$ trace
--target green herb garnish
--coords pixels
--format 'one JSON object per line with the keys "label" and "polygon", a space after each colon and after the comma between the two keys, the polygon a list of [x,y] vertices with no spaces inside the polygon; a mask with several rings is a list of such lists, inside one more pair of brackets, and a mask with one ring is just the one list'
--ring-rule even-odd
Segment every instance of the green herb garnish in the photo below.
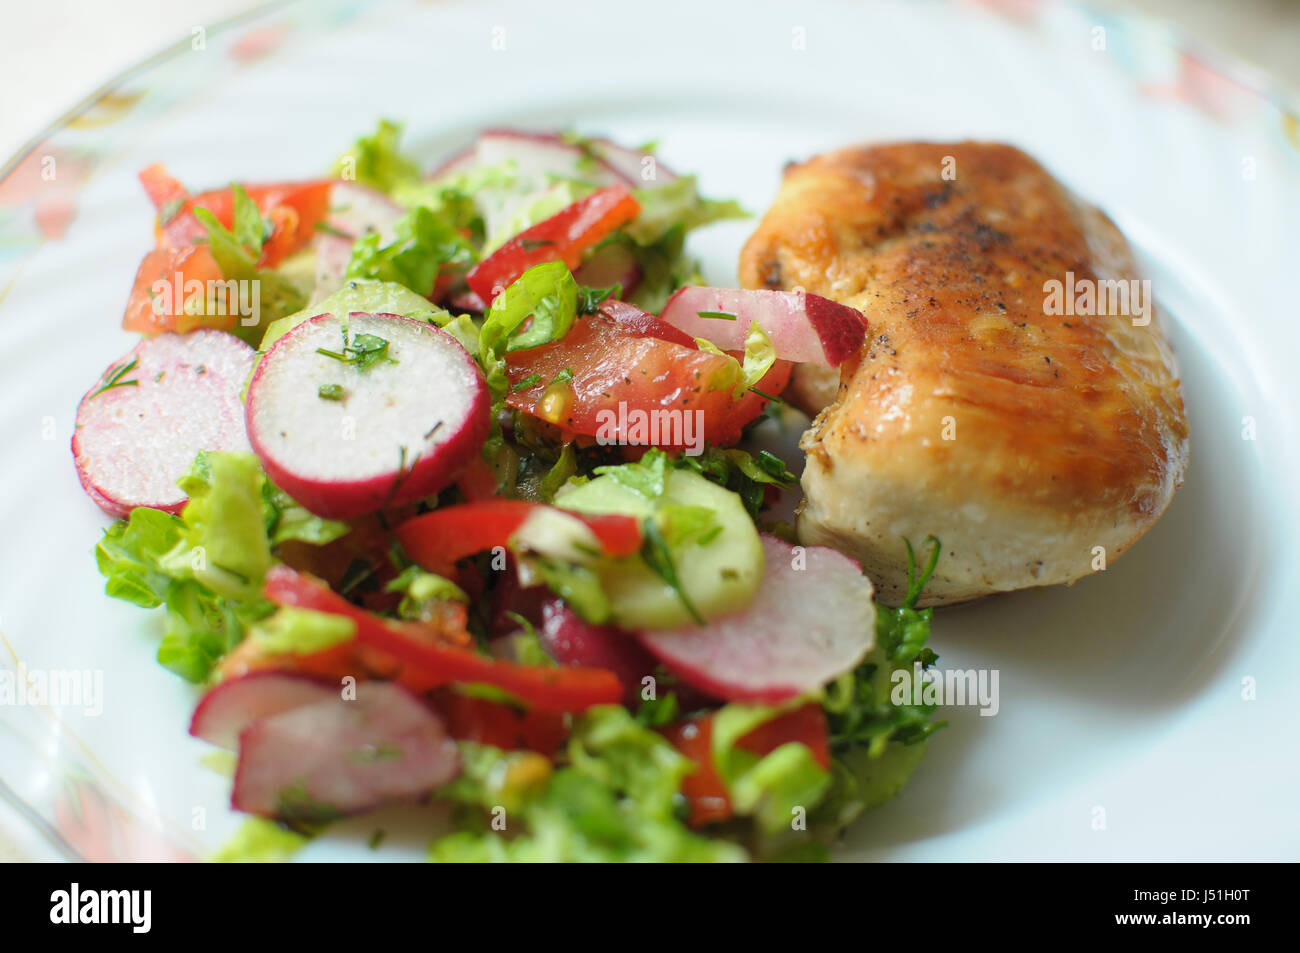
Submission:
{"label": "green herb garnish", "polygon": [[139,358],[135,358],[129,363],[113,368],[105,384],[91,395],[92,399],[107,391],[117,387],[132,386],[138,386],[138,379],[122,380],[123,376],[137,366]]}
{"label": "green herb garnish", "polygon": [[354,336],[350,344],[345,344],[342,352],[337,352],[324,348],[317,348],[317,353],[330,357],[341,362],[355,365],[361,372],[383,361],[397,362],[388,357],[389,342],[375,334],[363,333]]}
{"label": "green herb garnish", "polygon": [[647,566],[674,591],[682,605],[697,624],[703,625],[705,621],[682,588],[668,544],[664,538],[655,519],[646,517],[642,522],[644,540],[641,554]]}
{"label": "green herb garnish", "polygon": [[604,288],[596,288],[580,285],[578,291],[578,313],[583,315],[596,313],[603,302],[608,299],[621,297],[623,287],[618,283]]}
{"label": "green herb garnish", "polygon": [[345,393],[344,388],[338,384],[322,384],[318,389],[318,396],[322,399],[334,401],[339,401],[343,400]]}
{"label": "green herb garnish", "polygon": [[707,319],[716,319],[732,321],[737,320],[737,315],[733,313],[717,311],[697,311],[699,317]]}

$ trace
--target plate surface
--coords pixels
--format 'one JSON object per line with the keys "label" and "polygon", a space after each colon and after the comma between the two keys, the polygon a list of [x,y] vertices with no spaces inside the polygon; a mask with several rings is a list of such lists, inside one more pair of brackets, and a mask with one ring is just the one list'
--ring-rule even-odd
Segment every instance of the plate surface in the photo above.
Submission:
{"label": "plate surface", "polygon": [[[106,95],[54,131],[0,177],[0,554],[0,670],[8,679],[78,672],[94,703],[0,705],[0,822],[33,856],[102,859],[204,856],[235,830],[226,778],[199,763],[208,749],[184,733],[197,692],[154,663],[161,620],[106,598],[90,552],[106,520],[79,489],[68,447],[76,404],[91,380],[133,342],[117,323],[137,262],[150,244],[151,214],[134,174],[156,160],[195,186],[315,175],[382,115],[406,120],[408,145],[431,163],[487,125],[570,127],[635,143],[657,138],[664,163],[699,173],[706,194],[736,197],[758,213],[773,199],[783,163],[830,147],[875,139],[999,139],[1020,145],[1114,217],[1139,250],[1181,361],[1193,440],[1190,475],[1165,517],[1128,556],[1072,587],[1012,594],[937,613],[932,641],[944,667],[997,670],[999,713],[954,707],[905,793],[856,825],[840,856],[850,859],[1297,859],[1300,817],[1295,810],[1300,719],[1291,686],[1300,661],[1296,505],[1297,318],[1292,277],[1300,264],[1300,124],[1283,108],[1186,55],[1163,28],[1049,3],[658,3],[632,26],[598,3],[392,3],[293,4],[219,29],[122,79]],[[423,856],[422,813],[402,811],[350,825],[304,852],[309,859],[391,859]],[[734,283],[736,256],[753,223],[724,224],[697,234],[694,245],[713,283]],[[381,852],[364,847],[375,825],[389,832]]]}

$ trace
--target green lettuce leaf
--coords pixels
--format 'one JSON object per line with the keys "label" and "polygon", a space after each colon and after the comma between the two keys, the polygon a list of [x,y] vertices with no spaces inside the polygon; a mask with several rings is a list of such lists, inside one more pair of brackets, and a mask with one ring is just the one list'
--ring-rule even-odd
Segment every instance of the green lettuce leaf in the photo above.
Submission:
{"label": "green lettuce leaf", "polygon": [[479,336],[480,351],[486,359],[497,359],[507,352],[537,347],[563,338],[572,326],[578,314],[578,285],[564,262],[554,261],[533,266],[503,290],[494,300],[485,317]]}
{"label": "green lettuce leaf", "polygon": [[686,232],[721,220],[749,218],[749,213],[733,200],[715,200],[702,197],[699,193],[695,175],[686,175],[666,183],[634,190],[633,194],[641,206],[641,212],[625,231],[641,245],[649,245],[659,241],[672,229],[679,227]]}
{"label": "green lettuce leaf", "polygon": [[[510,787],[508,780],[520,773],[515,768],[531,756],[462,744],[465,755],[462,776],[439,792],[449,800],[479,809],[461,814],[462,831],[436,841],[429,856],[435,861],[628,862],[699,862],[744,860],[746,855],[739,846],[693,833],[678,819],[679,786],[693,765],[659,734],[641,724],[622,706],[604,706],[592,709],[577,721],[566,755],[567,762],[542,779],[535,772],[533,785]],[[504,807],[505,831],[493,830],[483,812]]]}
{"label": "green lettuce leaf", "polygon": [[269,653],[307,655],[322,651],[354,639],[357,629],[356,621],[340,615],[286,606],[278,609],[271,615],[252,624],[247,634]]}
{"label": "green lettuce leaf", "polygon": [[[194,683],[206,680],[213,666],[245,637],[249,628],[272,615],[276,607],[260,595],[264,576],[273,561],[272,545],[291,539],[312,543],[328,542],[348,532],[347,524],[315,518],[270,483],[252,454],[199,453],[189,474],[179,482],[191,497],[180,517],[142,506],[108,528],[95,550],[97,566],[106,579],[106,594],[146,608],[165,606],[164,635],[157,654],[160,664]],[[293,632],[279,631],[278,638],[289,639]]]}
{"label": "green lettuce leaf", "polygon": [[418,182],[421,177],[420,167],[414,160],[402,154],[399,147],[403,125],[387,119],[381,119],[374,133],[359,138],[350,150],[335,162],[332,174],[338,178],[351,178],[360,183],[387,193],[408,182]]}
{"label": "green lettuce leaf", "polygon": [[763,835],[789,831],[798,810],[811,815],[830,786],[831,778],[806,745],[796,742],[785,743],[762,757],[736,746],[740,739],[764,723],[806,703],[807,699],[801,698],[780,706],[772,706],[734,703],[725,706],[714,715],[711,738],[712,757],[716,771],[727,787],[733,810],[739,816],[752,816]]}
{"label": "green lettuce leaf", "polygon": [[[307,304],[307,295],[287,277],[273,270],[259,268],[257,262],[261,247],[261,219],[258,213],[256,226],[250,222],[246,209],[241,218],[239,195],[244,191],[236,186],[236,213],[235,226],[239,231],[238,235],[225,227],[208,209],[194,208],[194,216],[207,231],[209,250],[226,280],[257,282],[259,308],[255,321],[245,326],[243,317],[236,322],[232,332],[252,346],[258,346],[267,327],[271,322],[300,310]],[[196,296],[186,303],[201,309],[207,306],[207,296]],[[255,249],[245,245],[245,241],[255,241]],[[224,305],[222,309],[229,313],[229,305]]]}
{"label": "green lettuce leaf", "polygon": [[231,839],[213,854],[210,860],[217,863],[266,863],[285,862],[310,842],[310,838],[264,818],[251,818],[245,822]]}
{"label": "green lettuce leaf", "polygon": [[446,266],[464,269],[478,260],[476,252],[451,221],[428,207],[420,206],[413,209],[396,222],[394,228],[396,239],[387,245],[382,245],[379,233],[371,233],[355,241],[345,277],[395,282],[421,295],[428,295],[432,290],[439,273]]}

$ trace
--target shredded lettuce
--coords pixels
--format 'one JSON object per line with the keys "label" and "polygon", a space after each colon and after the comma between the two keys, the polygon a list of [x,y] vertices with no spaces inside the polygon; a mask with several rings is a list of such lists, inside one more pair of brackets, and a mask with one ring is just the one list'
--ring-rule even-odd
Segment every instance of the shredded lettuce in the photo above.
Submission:
{"label": "shredded lettuce", "polygon": [[658,314],[674,291],[686,284],[705,284],[698,263],[685,252],[685,237],[691,230],[719,221],[747,217],[748,213],[734,201],[718,201],[701,197],[694,176],[682,176],[670,182],[633,191],[643,210],[626,229],[607,240],[625,242],[640,266],[642,280],[627,300],[650,313]]}
{"label": "shredded lettuce", "polygon": [[[462,743],[463,775],[440,792],[444,797],[471,808],[460,815],[463,831],[435,841],[429,856],[436,861],[624,862],[629,861],[670,862],[742,861],[747,857],[742,847],[691,832],[678,817],[680,785],[693,765],[659,734],[641,724],[623,707],[604,706],[592,709],[576,721],[563,765],[551,770],[541,757]],[[504,823],[504,830],[493,829],[492,820]]]}
{"label": "shredded lettuce", "polygon": [[506,352],[537,347],[563,338],[573,324],[578,314],[578,284],[562,261],[554,261],[532,266],[494,298],[480,331],[480,349],[485,357],[499,357]]}
{"label": "shredded lettuce", "polygon": [[635,190],[633,194],[641,206],[642,211],[627,229],[628,234],[641,245],[651,245],[661,240],[675,226],[688,231],[722,220],[747,218],[750,214],[734,200],[719,201],[702,197],[699,193],[695,175],[686,175],[662,184]]}
{"label": "shredded lettuce", "polygon": [[421,295],[429,295],[440,272],[446,266],[462,269],[471,265],[479,259],[474,249],[450,220],[425,206],[417,206],[395,223],[395,241],[381,246],[381,236],[375,232],[357,239],[344,277],[395,282]]}
{"label": "shredded lettuce", "polygon": [[249,628],[248,635],[270,654],[285,654],[308,655],[320,652],[353,639],[357,630],[356,622],[344,616],[288,606],[277,609],[272,615],[254,623]]}
{"label": "shredded lettuce", "polygon": [[146,608],[166,606],[164,637],[158,651],[159,663],[192,682],[204,682],[216,662],[242,640],[250,626],[270,616],[275,607],[260,595],[265,573],[272,563],[272,545],[289,540],[324,544],[347,533],[346,524],[325,520],[308,513],[268,482],[253,454],[199,453],[190,472],[179,482],[190,497],[180,517],[142,506],[108,528],[95,550],[97,566],[106,579],[106,594]]}
{"label": "shredded lettuce", "polygon": [[247,820],[230,840],[209,859],[214,863],[271,863],[288,861],[296,853],[310,842],[310,838],[264,818],[257,817]]}
{"label": "shredded lettuce", "polygon": [[359,138],[349,152],[338,159],[333,168],[333,176],[340,178],[351,178],[360,183],[388,193],[403,183],[420,180],[420,169],[417,163],[400,152],[399,144],[403,128],[401,124],[382,118],[373,134]]}
{"label": "shredded lettuce", "polygon": [[761,757],[737,746],[742,738],[763,724],[807,702],[802,698],[780,706],[771,706],[733,703],[723,707],[712,717],[711,752],[715,769],[727,787],[733,810],[738,816],[752,816],[763,834],[773,834],[790,829],[796,812],[812,813],[830,785],[830,774],[822,768],[807,745],[795,742],[784,744]]}
{"label": "shredded lettuce", "polygon": [[876,645],[859,667],[832,685],[823,704],[828,718],[833,765],[831,790],[818,813],[818,821],[832,830],[841,829],[858,814],[887,802],[902,788],[926,750],[925,740],[947,723],[933,721],[936,705],[894,704],[890,696],[893,671],[911,668],[914,663],[931,666],[938,658],[925,644],[930,632],[932,610],[914,608],[923,588],[935,569],[941,549],[940,541],[930,536],[931,552],[925,568],[917,574],[911,543],[907,541],[909,587],[902,607],[893,608],[877,605]]}
{"label": "shredded lettuce", "polygon": [[516,236],[542,221],[555,215],[570,205],[591,194],[595,188],[570,180],[561,180],[520,201],[500,223],[494,225],[493,232],[485,240],[481,253],[485,257]]}
{"label": "shredded lettuce", "polygon": [[385,586],[385,592],[402,592],[402,599],[398,607],[398,613],[402,618],[421,619],[435,603],[453,601],[470,604],[470,597],[454,582],[412,564],[405,569]]}

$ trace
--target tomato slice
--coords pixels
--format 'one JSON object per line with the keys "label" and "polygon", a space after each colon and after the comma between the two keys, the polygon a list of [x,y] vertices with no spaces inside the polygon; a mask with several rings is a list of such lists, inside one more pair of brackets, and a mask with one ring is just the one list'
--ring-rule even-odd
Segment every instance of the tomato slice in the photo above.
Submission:
{"label": "tomato slice", "polygon": [[[438,509],[411,519],[397,527],[396,534],[408,556],[427,570],[449,576],[458,559],[499,546],[505,546],[513,535],[533,513],[546,505],[517,500],[489,499]],[[630,555],[640,550],[642,542],[641,527],[634,517],[614,514],[596,515],[570,513],[588,526],[599,541],[606,554],[616,557]]]}
{"label": "tomato slice", "polygon": [[[307,244],[328,212],[333,180],[312,180],[307,182],[245,186],[247,192],[271,227],[271,232],[263,244],[259,266],[273,267]],[[234,209],[234,191],[230,188],[209,191],[191,196],[180,182],[170,175],[163,166],[156,164],[141,172],[139,177],[149,197],[160,215],[157,227],[159,248],[181,248],[198,244],[206,239],[208,233],[192,212],[196,208],[206,208],[227,228],[233,227]]]}
{"label": "tomato slice", "polygon": [[179,205],[189,198],[189,192],[182,183],[171,175],[161,163],[155,163],[139,173],[138,177],[155,209],[160,211],[174,204],[179,211]]}
{"label": "tomato slice", "polygon": [[693,350],[699,349],[694,339],[683,331],[653,315],[627,302],[615,299],[611,299],[601,303],[599,311],[623,328],[634,334],[652,337],[671,342]]}
{"label": "tomato slice", "polygon": [[[715,770],[712,755],[712,727],[713,715],[700,718],[679,722],[664,728],[662,732],[678,751],[696,763],[696,770],[684,779],[681,792],[687,799],[690,807],[689,824],[698,827],[729,819],[732,813],[726,786]],[[822,768],[829,770],[830,756],[827,725],[824,712],[818,704],[810,703],[759,726],[736,742],[739,747],[761,757],[787,743],[798,742],[806,745]]]}
{"label": "tomato slice", "polygon": [[[601,312],[578,320],[562,341],[506,354],[507,373],[511,385],[506,404],[559,427],[564,440],[578,434],[616,443],[686,449],[699,439],[719,447],[733,444],[740,438],[742,427],[760,414],[767,400],[750,391],[737,400],[733,393],[734,379],[727,359],[721,356],[638,330]],[[777,361],[757,386],[766,393],[777,395],[787,384],[791,368],[788,362]],[[567,370],[572,376],[566,386],[552,383]]]}
{"label": "tomato slice", "polygon": [[508,241],[470,271],[466,278],[469,288],[487,303],[532,266],[550,261],[561,260],[571,269],[577,268],[585,251],[598,243],[618,227],[635,218],[640,211],[640,204],[622,187],[615,186],[602,189],[583,199],[568,206],[553,216],[531,227]]}
{"label": "tomato slice", "polygon": [[393,622],[358,608],[320,582],[282,565],[269,570],[265,584],[266,597],[279,605],[294,606],[348,617],[357,624],[357,644],[389,655],[403,666],[396,680],[411,690],[422,693],[453,683],[488,683],[512,695],[534,711],[556,713],[582,711],[594,705],[618,703],[622,697],[622,685],[612,672],[590,668],[528,666],[484,656],[459,644],[451,644],[434,629],[419,623]]}
{"label": "tomato slice", "polygon": [[225,315],[196,315],[186,313],[185,303],[195,298],[203,299],[214,282],[222,282],[222,272],[206,246],[189,246],[177,248],[159,248],[147,253],[139,266],[121,325],[125,330],[146,334],[170,331],[185,333],[199,327],[209,327],[230,331],[238,319],[235,309],[226,308],[233,313]]}

